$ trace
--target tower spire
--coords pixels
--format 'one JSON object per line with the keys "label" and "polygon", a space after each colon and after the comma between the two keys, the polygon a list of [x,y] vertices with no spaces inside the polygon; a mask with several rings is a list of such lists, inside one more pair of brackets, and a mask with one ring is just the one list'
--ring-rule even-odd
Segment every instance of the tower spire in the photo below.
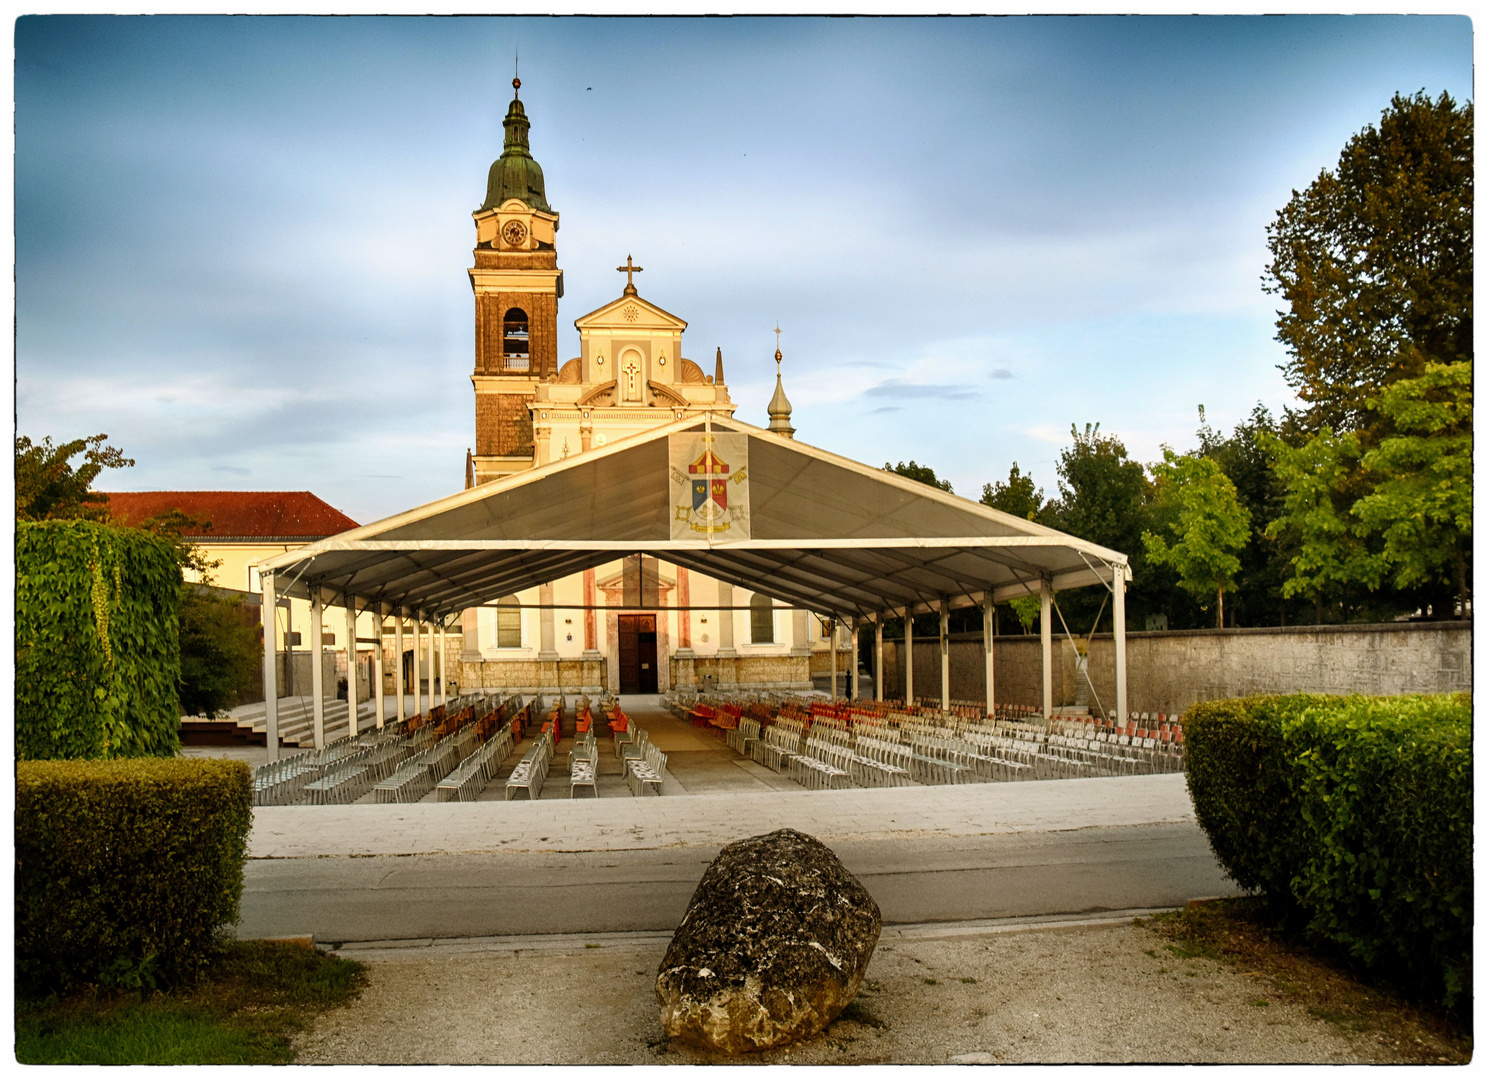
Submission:
{"label": "tower spire", "polygon": [[725,382],[721,345],[717,349],[714,380],[715,385],[723,385]]}
{"label": "tower spire", "polygon": [[514,94],[503,122],[505,131],[503,153],[492,165],[489,173],[486,198],[479,211],[494,209],[508,198],[517,197],[533,209],[549,213],[553,212],[546,200],[544,179],[541,168],[532,156],[529,143],[530,122],[519,96],[520,78],[514,76],[512,83]]}
{"label": "tower spire", "polygon": [[775,360],[777,364],[777,380],[774,394],[769,403],[768,408],[769,421],[768,430],[788,438],[793,438],[795,430],[790,423],[792,407],[783,389],[780,367],[782,358],[779,342],[780,329],[777,324],[775,331],[777,342],[777,348],[775,352]]}

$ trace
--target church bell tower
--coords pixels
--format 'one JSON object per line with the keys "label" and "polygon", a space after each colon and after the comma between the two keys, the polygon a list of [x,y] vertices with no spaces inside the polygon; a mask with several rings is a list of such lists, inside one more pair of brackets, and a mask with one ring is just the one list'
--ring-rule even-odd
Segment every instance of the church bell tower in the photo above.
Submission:
{"label": "church bell tower", "polygon": [[563,293],[563,273],[557,268],[555,241],[560,216],[547,204],[542,170],[531,154],[528,135],[530,123],[519,97],[520,79],[513,79],[514,95],[504,121],[505,137],[503,152],[490,168],[485,201],[473,214],[477,233],[473,267],[468,271],[475,298],[475,361],[476,447],[466,477],[477,484],[531,467],[534,463],[534,431],[529,407],[538,385],[557,374],[557,304]]}

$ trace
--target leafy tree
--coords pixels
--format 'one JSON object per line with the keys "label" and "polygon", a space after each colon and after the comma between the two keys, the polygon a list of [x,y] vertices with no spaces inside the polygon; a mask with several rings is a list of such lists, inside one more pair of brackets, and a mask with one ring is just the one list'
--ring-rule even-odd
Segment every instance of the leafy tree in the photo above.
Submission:
{"label": "leafy tree", "polygon": [[1399,589],[1451,581],[1465,611],[1470,592],[1467,569],[1472,537],[1472,362],[1428,364],[1421,378],[1396,381],[1369,404],[1384,416],[1395,433],[1364,454],[1361,463],[1374,488],[1351,507],[1363,530],[1381,539],[1380,574]]}
{"label": "leafy tree", "polygon": [[1278,337],[1292,356],[1282,370],[1307,406],[1304,416],[1308,431],[1368,431],[1386,419],[1367,410],[1368,399],[1399,378],[1419,378],[1429,363],[1459,363],[1472,358],[1472,300],[1473,105],[1458,106],[1445,92],[1434,102],[1422,92],[1411,98],[1396,94],[1377,127],[1370,125],[1348,141],[1334,171],[1325,170],[1281,210],[1267,231],[1272,260],[1266,271],[1267,291],[1284,297],[1289,309],[1278,313]]}
{"label": "leafy tree", "polygon": [[1059,496],[1050,513],[1059,528],[1094,543],[1129,554],[1139,551],[1146,508],[1152,488],[1142,464],[1128,458],[1125,446],[1117,436],[1101,435],[1098,424],[1086,424],[1083,434],[1073,424],[1070,431],[1075,444],[1061,453],[1058,464]]}
{"label": "leafy tree", "polygon": [[240,597],[219,594],[206,587],[187,583],[183,586],[179,614],[181,669],[179,695],[182,715],[215,718],[235,706],[244,695],[257,687],[260,670],[260,646],[257,628],[247,616]]}
{"label": "leafy tree", "polygon": [[[173,508],[136,525],[138,529],[170,540],[181,569],[195,572],[200,585],[181,581],[177,607],[180,654],[179,698],[186,715],[216,716],[236,703],[239,697],[256,684],[258,676],[258,640],[256,627],[245,619],[241,601],[202,587],[209,584],[221,560],[211,560],[187,536],[208,531],[210,523]],[[107,496],[90,490],[91,483],[106,468],[122,468],[135,464],[116,448],[104,445],[105,433],[56,445],[47,436],[37,445],[24,436],[16,439],[17,520],[84,519],[108,523]],[[84,453],[83,464],[73,467],[72,458]]]}
{"label": "leafy tree", "polygon": [[1007,481],[984,485],[980,503],[1030,521],[1041,521],[1045,508],[1044,491],[1037,487],[1031,475],[1022,474],[1016,460],[1011,467]]}
{"label": "leafy tree", "polygon": [[[1145,615],[1162,607],[1165,586],[1150,575],[1141,538],[1148,524],[1152,486],[1141,463],[1130,459],[1120,438],[1100,433],[1099,424],[1086,424],[1083,432],[1071,425],[1073,445],[1062,452],[1057,465],[1059,496],[1047,509],[1045,523],[1081,538],[1128,555],[1134,581],[1128,592],[1127,617],[1139,627]],[[1104,609],[1103,619],[1109,619],[1110,605],[1097,589],[1079,589],[1060,596],[1060,604],[1071,631],[1083,633],[1096,622],[1097,613]]]}
{"label": "leafy tree", "polygon": [[1286,589],[1320,598],[1354,587],[1419,592],[1421,603],[1439,617],[1452,614],[1455,604],[1470,599],[1472,363],[1430,365],[1419,379],[1399,380],[1370,402],[1396,432],[1366,452],[1358,433],[1335,435],[1327,428],[1299,449],[1279,448],[1277,470],[1288,488],[1283,515],[1271,524],[1272,533],[1293,532],[1301,542]]}
{"label": "leafy tree", "polygon": [[918,465],[914,460],[910,460],[907,464],[901,461],[898,465],[892,465],[886,462],[884,470],[921,482],[948,492],[952,491],[951,481],[938,479],[932,467]]}
{"label": "leafy tree", "polygon": [[1336,434],[1326,427],[1300,447],[1290,447],[1274,436],[1266,441],[1275,454],[1275,471],[1285,487],[1282,515],[1268,525],[1267,534],[1273,537],[1288,536],[1292,542],[1292,576],[1283,584],[1285,596],[1304,595],[1313,600],[1321,623],[1324,603],[1339,598],[1349,586],[1370,582],[1375,561],[1348,517],[1350,479],[1360,460],[1359,436],[1355,433]]}
{"label": "leafy tree", "polygon": [[181,674],[179,693],[183,715],[215,718],[235,706],[244,695],[257,687],[261,671],[261,641],[257,621],[247,617],[241,597],[211,588],[213,577],[222,560],[210,560],[202,549],[187,538],[191,535],[201,535],[209,531],[211,522],[173,507],[140,523],[138,527],[172,541],[183,570],[195,571],[197,582],[182,581],[178,614],[180,630]]}
{"label": "leafy tree", "polygon": [[1224,627],[1224,591],[1232,589],[1241,564],[1237,554],[1250,538],[1250,514],[1238,501],[1235,487],[1213,458],[1178,454],[1164,447],[1164,460],[1152,468],[1156,483],[1156,515],[1165,522],[1162,532],[1144,531],[1143,544],[1152,564],[1171,566],[1179,574],[1179,585],[1199,601],[1217,596],[1218,626]]}
{"label": "leafy tree", "polygon": [[[37,445],[27,436],[17,436],[15,446],[16,520],[83,519],[106,523],[108,519],[107,496],[90,490],[92,483],[105,468],[122,468],[135,464],[116,448],[105,445],[106,433],[54,445],[48,436]],[[84,455],[82,464],[74,467],[71,460],[80,453]]]}
{"label": "leafy tree", "polygon": [[[1007,481],[984,485],[980,501],[988,506],[1030,521],[1042,522],[1048,510],[1043,489],[1037,487],[1031,475],[1022,473],[1018,464],[1014,462],[1010,469]],[[1036,596],[1025,596],[1011,599],[1008,604],[1024,635],[1030,633],[1041,612],[1041,600]]]}
{"label": "leafy tree", "polygon": [[1298,600],[1283,596],[1283,585],[1291,573],[1290,561],[1294,552],[1284,539],[1267,534],[1267,525],[1281,514],[1285,489],[1274,467],[1274,456],[1266,439],[1279,438],[1291,445],[1300,442],[1291,415],[1279,424],[1264,405],[1257,403],[1248,418],[1238,423],[1228,437],[1214,431],[1205,420],[1203,405],[1199,406],[1198,454],[1216,461],[1235,487],[1240,505],[1251,515],[1251,537],[1238,554],[1240,565],[1233,594],[1226,595],[1230,626],[1285,625],[1289,620],[1295,623],[1307,613]]}
{"label": "leafy tree", "polygon": [[1292,355],[1284,370],[1308,408],[1299,417],[1311,441],[1277,451],[1277,475],[1287,488],[1281,513],[1272,520],[1267,533],[1294,545],[1289,592],[1312,596],[1321,619],[1324,602],[1338,604],[1343,615],[1429,608],[1439,617],[1468,602],[1470,586],[1470,442],[1472,327],[1472,104],[1460,107],[1445,93],[1434,102],[1423,94],[1395,97],[1377,129],[1371,125],[1348,142],[1334,172],[1325,171],[1281,211],[1268,231],[1273,260],[1268,270],[1268,290],[1285,296],[1290,309],[1278,313],[1278,336]]}

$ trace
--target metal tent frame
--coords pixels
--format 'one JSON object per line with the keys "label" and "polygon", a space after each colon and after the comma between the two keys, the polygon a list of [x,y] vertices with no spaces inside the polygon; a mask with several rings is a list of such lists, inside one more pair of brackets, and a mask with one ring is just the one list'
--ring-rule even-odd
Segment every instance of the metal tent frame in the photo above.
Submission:
{"label": "metal tent frame", "polygon": [[[948,612],[973,605],[983,609],[988,709],[993,705],[993,648],[989,616],[992,603],[1029,595],[1040,595],[1044,713],[1052,710],[1052,592],[1099,584],[1112,592],[1116,653],[1116,715],[1126,717],[1124,593],[1130,574],[1126,555],[934,488],[732,419],[689,417],[557,462],[498,479],[259,563],[266,613],[285,595],[311,600],[314,641],[324,603],[395,617],[423,625],[447,626],[462,611],[638,552],[659,555],[681,567],[850,624],[855,648],[860,625],[874,621],[879,660],[878,697],[882,697],[882,618],[935,611],[941,615],[942,701],[949,693]],[[751,513],[750,539],[670,538],[669,436],[706,430],[748,436]],[[278,753],[272,625],[266,621],[264,670],[271,753]],[[349,687],[353,716],[357,688]]]}

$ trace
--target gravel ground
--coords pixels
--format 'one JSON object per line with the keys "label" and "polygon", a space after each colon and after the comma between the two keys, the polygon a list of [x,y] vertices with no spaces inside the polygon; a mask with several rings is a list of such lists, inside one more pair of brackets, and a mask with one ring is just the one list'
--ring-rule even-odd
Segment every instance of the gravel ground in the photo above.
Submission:
{"label": "gravel ground", "polygon": [[[877,947],[863,990],[845,1017],[805,1044],[757,1055],[761,1063],[854,1064],[1128,1062],[1221,1063],[1380,1063],[1380,1048],[1311,1016],[1271,993],[1262,980],[1214,960],[1179,958],[1150,930],[1126,921],[1116,924],[983,929],[888,928]],[[666,1041],[660,1027],[653,982],[668,936],[651,934],[618,941],[576,937],[502,947],[494,943],[459,950],[387,949],[346,953],[369,962],[370,985],[357,1003],[326,1015],[298,1042],[298,1062],[310,1064],[451,1063],[685,1064],[724,1060]]]}

